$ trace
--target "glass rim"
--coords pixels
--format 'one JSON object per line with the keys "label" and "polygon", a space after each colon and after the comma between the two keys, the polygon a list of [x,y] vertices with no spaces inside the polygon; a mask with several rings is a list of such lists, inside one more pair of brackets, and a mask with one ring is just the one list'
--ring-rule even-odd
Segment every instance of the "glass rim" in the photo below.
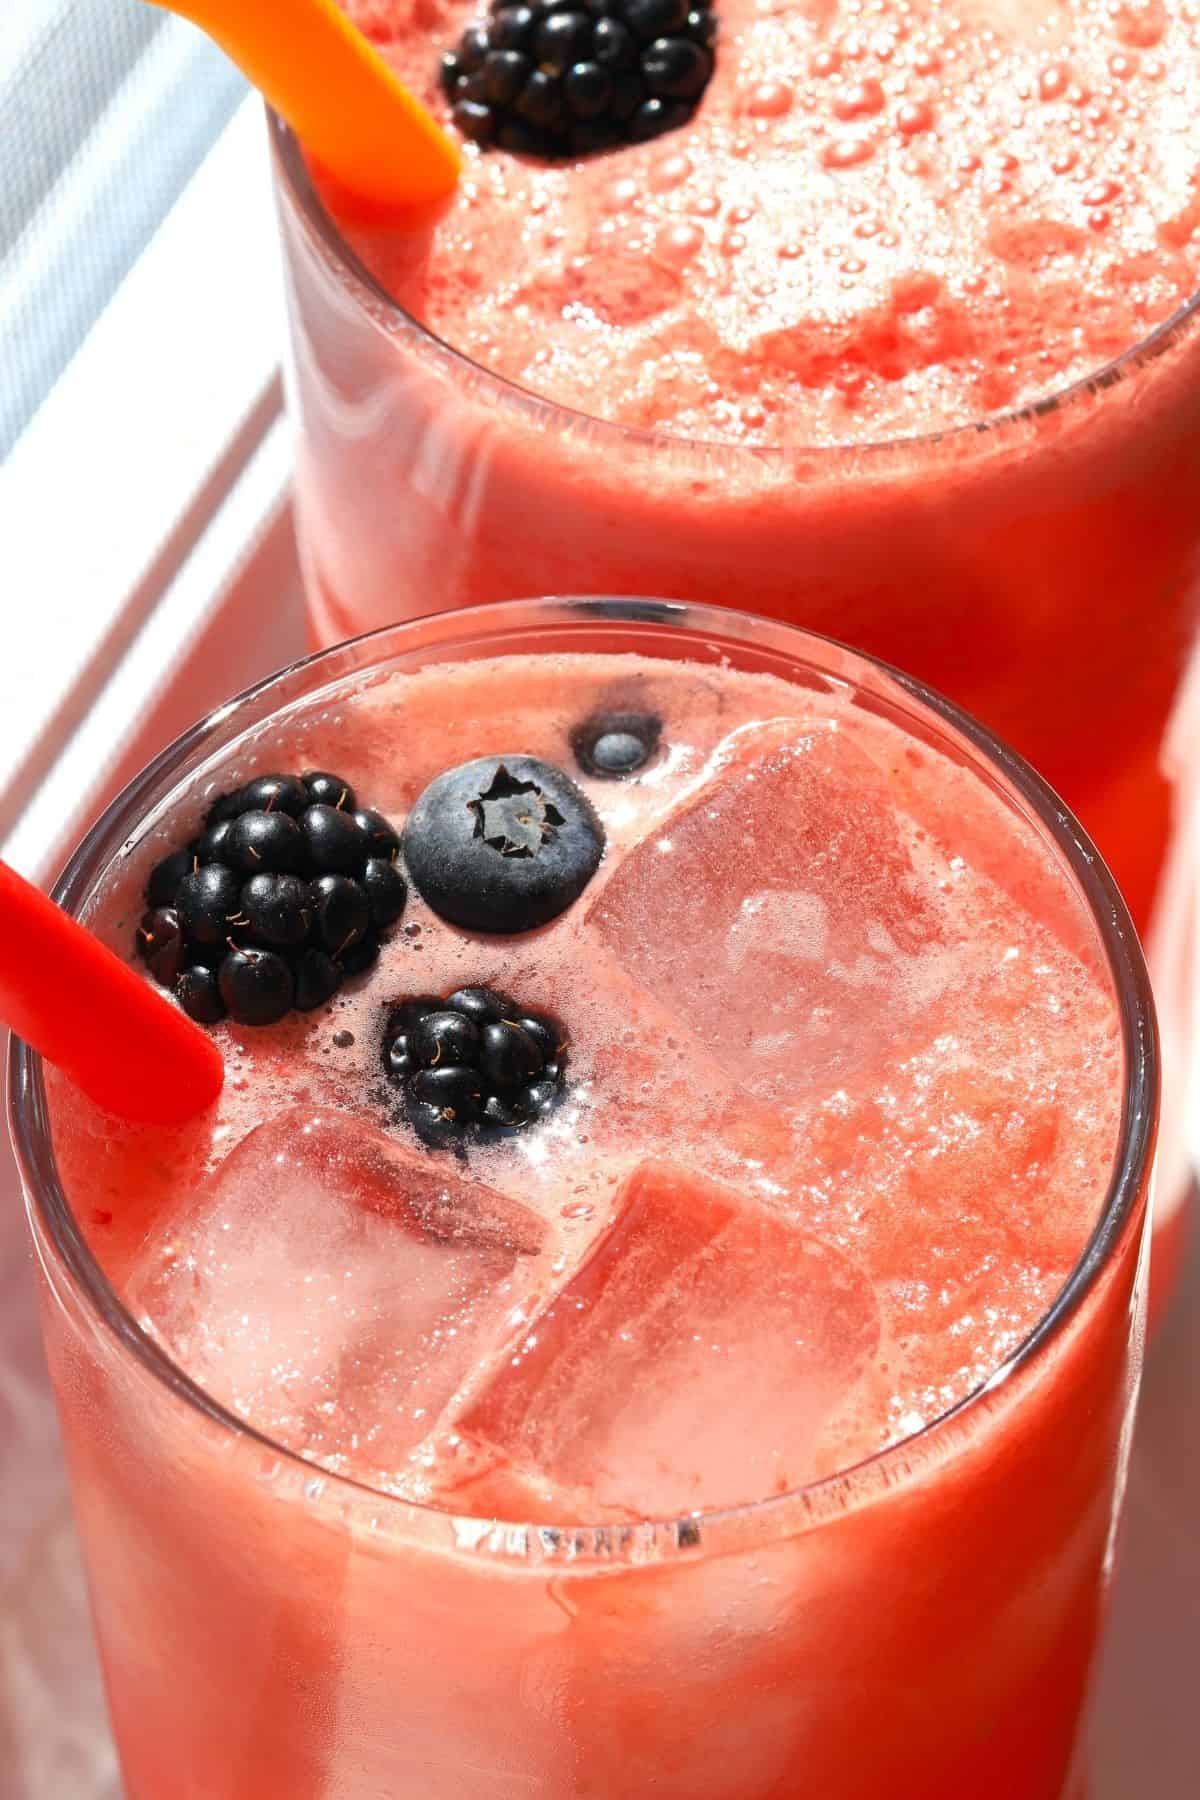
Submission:
{"label": "glass rim", "polygon": [[[1160,1091],[1158,1036],[1149,976],[1136,932],[1115,881],[1080,823],[1026,760],[941,694],[882,661],[818,633],[733,609],[677,601],[591,596],[547,596],[434,613],[374,631],[290,663],[215,709],[166,746],[114,798],[81,841],[51,891],[55,901],[74,913],[143,822],[189,774],[191,758],[205,762],[279,710],[350,676],[383,670],[403,657],[407,640],[442,625],[434,650],[471,647],[472,656],[504,654],[504,636],[606,626],[688,636],[715,661],[732,649],[775,650],[797,669],[864,685],[863,678],[884,679],[890,703],[966,753],[981,776],[999,774],[1006,805],[1015,797],[1063,861],[1097,931],[1118,1012],[1124,1061],[1120,1122],[1105,1199],[1076,1265],[1034,1326],[1002,1362],[963,1398],[907,1435],[815,1481],[739,1504],[627,1523],[564,1520],[553,1524],[462,1515],[331,1471],[277,1442],[215,1399],[141,1328],[90,1249],[58,1174],[40,1056],[14,1034],[10,1041],[8,1077],[9,1124],[31,1217],[39,1220],[60,1267],[89,1317],[160,1386],[237,1441],[259,1447],[306,1482],[451,1531],[456,1541],[527,1561],[532,1540],[540,1557],[614,1561],[632,1542],[635,1555],[653,1541],[655,1556],[737,1542],[765,1519],[780,1522],[780,1537],[811,1529],[862,1502],[869,1482],[895,1487],[894,1465],[914,1457],[988,1398],[1001,1393],[1065,1328],[1104,1272],[1149,1181]],[[309,683],[310,674],[326,670],[329,680]]]}
{"label": "glass rim", "polygon": [[395,323],[438,356],[534,419],[651,450],[744,456],[771,463],[800,459],[840,464],[975,442],[982,448],[1025,430],[1066,407],[1073,408],[1124,381],[1172,348],[1186,333],[1200,311],[1200,289],[1144,335],[1109,360],[1027,402],[930,431],[827,442],[747,443],[728,438],[705,438],[626,425],[563,404],[485,366],[435,333],[398,301],[355,252],[319,194],[298,137],[269,104],[265,106],[272,157],[279,176],[278,187],[315,238],[356,289],[360,310],[383,308]]}

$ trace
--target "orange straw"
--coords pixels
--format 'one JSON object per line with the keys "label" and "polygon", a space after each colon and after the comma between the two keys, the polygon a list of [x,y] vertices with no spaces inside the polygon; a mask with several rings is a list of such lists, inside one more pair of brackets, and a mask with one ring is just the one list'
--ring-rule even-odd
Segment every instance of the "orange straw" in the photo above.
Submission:
{"label": "orange straw", "polygon": [[350,194],[374,210],[405,211],[429,207],[450,197],[462,168],[458,146],[399,81],[389,66],[332,0],[176,0],[152,0],[198,25],[220,46],[292,128],[311,155]]}
{"label": "orange straw", "polygon": [[223,1058],[213,1039],[164,998],[142,976],[4,862],[0,861],[0,1019],[106,1110],[133,1121],[172,1124],[195,1117],[216,1102],[224,1080]]}

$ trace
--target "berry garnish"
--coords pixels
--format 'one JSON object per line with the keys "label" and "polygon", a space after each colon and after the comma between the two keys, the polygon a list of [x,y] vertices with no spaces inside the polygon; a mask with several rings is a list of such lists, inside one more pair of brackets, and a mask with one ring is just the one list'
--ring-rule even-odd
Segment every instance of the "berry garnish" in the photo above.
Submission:
{"label": "berry garnish", "polygon": [[310,803],[327,804],[340,810],[353,812],[357,803],[353,789],[336,774],[326,771],[308,771],[301,778]]}
{"label": "berry garnish", "polygon": [[306,941],[312,923],[313,909],[309,885],[298,876],[290,874],[257,874],[244,884],[240,898],[240,912],[249,921],[249,929],[257,942],[273,948],[296,946]]}
{"label": "berry garnish", "polygon": [[419,1137],[430,1146],[464,1145],[470,1137],[478,1141],[524,1128],[546,1112],[562,1092],[566,1039],[561,1025],[549,1015],[526,1010],[497,990],[476,986],[459,990],[445,998],[422,996],[399,1002],[387,1010],[383,1043],[383,1066],[389,1080],[403,1091],[407,1118]]}
{"label": "berry garnish", "polygon": [[284,812],[250,810],[235,819],[223,843],[220,861],[244,874],[295,872],[303,867],[305,858],[305,840],[298,820]]}
{"label": "berry garnish", "polygon": [[429,906],[452,923],[476,931],[508,933],[530,930],[557,916],[579,896],[597,869],[604,847],[604,830],[590,802],[562,770],[533,758],[520,755],[484,758],[458,766],[435,778],[416,801],[403,832],[403,848],[410,875]]}
{"label": "berry garnish", "polygon": [[157,864],[152,871],[147,884],[145,897],[151,908],[172,907],[181,880],[195,869],[197,859],[195,846],[189,845],[171,853]]}
{"label": "berry garnish", "polygon": [[137,939],[139,952],[154,976],[164,986],[173,985],[186,964],[186,944],[178,913],[172,908],[158,908],[146,912],[138,928]]}
{"label": "berry garnish", "polygon": [[290,964],[278,953],[253,947],[232,950],[221,962],[217,977],[220,995],[228,1012],[241,1023],[255,1025],[273,1024],[283,1018],[293,1005],[295,985]]}
{"label": "berry garnish", "polygon": [[189,942],[208,947],[223,944],[229,935],[231,919],[239,916],[243,879],[233,868],[213,862],[186,875],[176,889],[174,905]]}
{"label": "berry garnish", "polygon": [[215,972],[210,968],[200,965],[194,965],[179,976],[174,986],[176,996],[184,1012],[195,1021],[202,1024],[216,1024],[226,1016],[226,1009],[220,993]]}
{"label": "berry garnish", "polygon": [[369,968],[380,954],[380,934],[402,916],[409,891],[398,865],[399,835],[380,813],[358,811],[355,792],[338,774],[312,770],[304,775],[267,774],[219,797],[209,809],[203,834],[156,865],[146,886],[148,909],[137,931],[137,950],[156,980],[173,989],[182,1008],[196,1021],[212,1025],[227,1015],[245,1025],[273,1024],[293,1008],[309,1012],[331,1000],[345,978]]}
{"label": "berry garnish", "polygon": [[688,122],[713,73],[717,23],[710,0],[530,0],[525,4],[493,0],[487,15],[467,28],[456,49],[441,57],[441,83],[458,130],[477,144],[550,159],[575,156],[649,140]]}
{"label": "berry garnish", "polygon": [[654,715],[629,713],[596,714],[575,727],[570,734],[571,747],[580,766],[587,775],[603,779],[624,779],[635,773],[647,763],[657,750],[662,730],[662,721]]}

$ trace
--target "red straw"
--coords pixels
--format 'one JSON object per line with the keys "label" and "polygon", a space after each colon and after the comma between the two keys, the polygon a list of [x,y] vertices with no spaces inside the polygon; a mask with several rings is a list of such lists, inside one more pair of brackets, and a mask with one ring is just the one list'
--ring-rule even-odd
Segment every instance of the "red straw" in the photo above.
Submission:
{"label": "red straw", "polygon": [[7,865],[0,861],[0,1018],[106,1111],[135,1122],[174,1124],[196,1116],[213,1104],[223,1087],[224,1063],[215,1042],[100,941]]}

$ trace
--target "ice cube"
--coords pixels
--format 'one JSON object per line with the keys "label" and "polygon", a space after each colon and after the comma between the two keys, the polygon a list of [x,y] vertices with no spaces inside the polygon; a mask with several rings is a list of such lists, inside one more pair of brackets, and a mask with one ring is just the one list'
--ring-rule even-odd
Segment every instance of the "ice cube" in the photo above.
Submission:
{"label": "ice cube", "polygon": [[191,1376],[220,1401],[264,1432],[325,1465],[369,1479],[394,1472],[429,1430],[491,1336],[502,1337],[546,1228],[534,1213],[473,1181],[454,1164],[402,1146],[349,1115],[292,1111],[254,1129],[230,1154],[209,1186],[148,1242],[129,1291],[133,1308]]}
{"label": "ice cube", "polygon": [[455,1424],[467,1467],[480,1467],[473,1502],[488,1494],[495,1510],[542,1518],[559,1515],[655,1517],[741,1503],[787,1490],[821,1474],[821,1433],[853,1392],[879,1341],[873,1289],[844,1254],[723,1187],[667,1163],[649,1163],[634,1171],[619,1195],[614,1220],[566,1287],[538,1313]]}
{"label": "ice cube", "polygon": [[618,867],[591,909],[590,920],[630,975],[693,1031],[730,1075],[761,1100],[775,1102],[838,1085],[886,1057],[896,1035],[944,992],[950,970],[941,912],[913,868],[911,828],[890,797],[884,771],[837,725],[822,720],[806,731],[799,723],[774,723],[744,734],[732,759]]}

